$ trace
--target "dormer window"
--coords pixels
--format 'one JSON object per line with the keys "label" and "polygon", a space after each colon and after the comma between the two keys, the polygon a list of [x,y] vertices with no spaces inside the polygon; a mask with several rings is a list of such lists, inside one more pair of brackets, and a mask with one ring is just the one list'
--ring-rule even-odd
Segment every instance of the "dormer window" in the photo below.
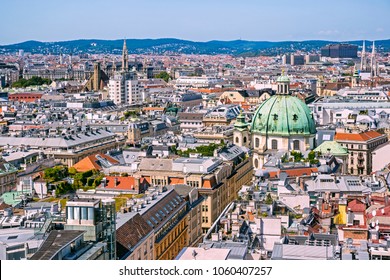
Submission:
{"label": "dormer window", "polygon": [[276,114],[273,115],[273,119],[274,121],[278,120],[278,115]]}
{"label": "dormer window", "polygon": [[298,119],[298,115],[294,114],[293,117],[293,121],[297,121]]}

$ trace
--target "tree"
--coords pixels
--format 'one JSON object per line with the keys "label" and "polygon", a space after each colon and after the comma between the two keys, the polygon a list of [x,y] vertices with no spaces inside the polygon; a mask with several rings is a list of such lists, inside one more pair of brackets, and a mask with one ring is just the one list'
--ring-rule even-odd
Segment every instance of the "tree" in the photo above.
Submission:
{"label": "tree", "polygon": [[43,177],[47,182],[55,182],[59,180],[68,176],[68,168],[64,166],[56,166],[54,167],[45,169]]}
{"label": "tree", "polygon": [[295,157],[294,158],[294,162],[300,162],[303,158],[303,156],[301,152],[295,151],[291,151],[291,154],[290,152],[291,156]]}
{"label": "tree", "polygon": [[74,167],[70,167],[68,170],[69,175],[73,176],[74,175],[77,173],[78,173],[76,169]]}
{"label": "tree", "polygon": [[186,150],[185,151],[177,150],[177,155],[184,157],[189,157],[189,154],[193,153],[197,153],[202,155],[203,156],[208,156],[210,157],[214,155],[214,150],[217,149],[223,148],[225,147],[225,143],[215,144],[216,143],[212,143],[208,145],[199,146],[194,148],[195,149],[189,148]]}
{"label": "tree", "polygon": [[20,79],[12,84],[12,87],[16,88],[20,87],[23,88],[31,86],[37,86],[45,84],[50,84],[52,81],[49,79],[44,78],[40,77],[33,76],[31,79],[23,79],[25,78]]}
{"label": "tree", "polygon": [[60,195],[65,194],[69,192],[73,192],[74,190],[74,186],[64,181],[63,181],[58,184],[55,192],[57,196]]}
{"label": "tree", "polygon": [[273,200],[270,193],[268,193],[266,199],[265,198],[265,203],[269,205],[273,203]]}
{"label": "tree", "polygon": [[314,151],[310,151],[308,155],[308,160],[310,163],[311,164],[318,164],[319,162],[319,161],[316,157],[316,152]]}
{"label": "tree", "polygon": [[158,74],[154,76],[156,77],[154,78],[159,78],[165,80],[163,81],[168,82],[171,77],[170,76],[166,71],[163,71]]}

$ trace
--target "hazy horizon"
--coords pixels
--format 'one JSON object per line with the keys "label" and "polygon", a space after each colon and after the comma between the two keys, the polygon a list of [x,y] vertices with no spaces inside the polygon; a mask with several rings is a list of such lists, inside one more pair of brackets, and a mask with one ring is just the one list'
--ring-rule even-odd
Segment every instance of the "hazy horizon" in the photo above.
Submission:
{"label": "hazy horizon", "polygon": [[390,18],[387,14],[390,9],[390,0],[373,0],[368,2],[363,0],[347,1],[328,0],[326,3],[307,0],[290,1],[282,0],[275,2],[257,0],[243,0],[238,2],[231,0],[200,0],[195,3],[176,0],[157,1],[93,0],[78,1],[74,0],[62,1],[38,0],[34,1],[17,0],[4,2],[2,6],[4,12],[1,20],[4,26],[0,40],[0,45],[14,44],[31,40],[45,42],[67,41],[80,39],[113,40],[125,38],[146,39],[173,38],[198,42],[207,42],[212,40],[229,41],[241,39],[247,41],[268,41],[272,42],[317,40],[334,41],[374,40],[390,38]]}
{"label": "hazy horizon", "polygon": [[199,41],[179,38],[167,37],[163,37],[161,38],[118,38],[114,39],[94,38],[79,38],[66,40],[50,41],[43,41],[32,39],[19,42],[1,45],[2,46],[14,45],[23,43],[33,41],[44,43],[50,43],[63,42],[83,40],[112,41],[125,40],[123,39],[130,40],[149,40],[170,39],[188,41],[201,43],[205,43],[214,41],[229,42],[234,41],[238,41],[263,42],[271,42],[275,43],[286,42],[294,42],[317,41],[330,41],[339,42],[362,41],[362,40],[367,41],[373,42],[371,41],[379,41],[390,40],[390,38],[385,38],[381,39],[381,38],[373,40],[364,39],[342,40],[336,40],[318,39],[296,40],[280,40],[276,41],[264,40],[246,40],[242,39],[222,40],[216,39],[205,41]]}

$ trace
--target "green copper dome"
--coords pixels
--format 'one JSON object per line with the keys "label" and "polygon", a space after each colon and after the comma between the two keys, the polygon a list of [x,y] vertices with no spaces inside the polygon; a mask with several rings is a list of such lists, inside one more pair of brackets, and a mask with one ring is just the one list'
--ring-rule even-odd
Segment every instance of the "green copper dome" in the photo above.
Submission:
{"label": "green copper dome", "polygon": [[296,97],[288,95],[275,95],[264,102],[258,107],[253,117],[251,125],[251,132],[267,135],[277,135],[281,136],[300,135],[312,135],[316,133],[315,123],[311,112],[306,104]]}
{"label": "green copper dome", "polygon": [[290,81],[288,77],[284,75],[282,75],[277,78],[277,82],[288,83],[290,83]]}

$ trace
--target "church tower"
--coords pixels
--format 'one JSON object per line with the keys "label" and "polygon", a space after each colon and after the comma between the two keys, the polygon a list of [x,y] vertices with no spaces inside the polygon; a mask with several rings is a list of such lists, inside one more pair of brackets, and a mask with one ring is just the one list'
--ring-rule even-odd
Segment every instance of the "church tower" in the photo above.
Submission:
{"label": "church tower", "polygon": [[352,87],[358,87],[360,83],[360,77],[359,72],[356,68],[355,66],[354,68],[354,72],[352,78]]}
{"label": "church tower", "polygon": [[375,41],[373,41],[371,57],[371,64],[370,69],[371,73],[371,77],[376,77],[378,73],[377,72],[377,67],[376,54],[375,45]]}
{"label": "church tower", "polygon": [[126,42],[126,40],[124,40],[122,55],[122,70],[123,72],[127,72],[128,70],[128,52]]}
{"label": "church tower", "polygon": [[235,145],[240,146],[244,146],[249,148],[250,144],[250,136],[248,127],[248,123],[245,122],[245,116],[241,113],[237,116],[236,121],[234,124],[233,141]]}
{"label": "church tower", "polygon": [[361,55],[361,59],[360,70],[363,71],[361,72],[366,71],[367,67],[366,62],[367,64],[366,58],[365,43],[365,41],[363,41],[363,45]]}

